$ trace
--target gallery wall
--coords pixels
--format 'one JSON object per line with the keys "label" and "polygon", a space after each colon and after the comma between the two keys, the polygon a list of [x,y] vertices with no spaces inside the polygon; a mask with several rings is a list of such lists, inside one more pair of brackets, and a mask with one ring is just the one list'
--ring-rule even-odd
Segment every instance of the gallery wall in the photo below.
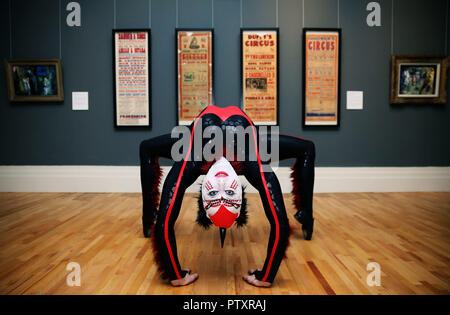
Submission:
{"label": "gallery wall", "polygon": [[[65,101],[61,103],[9,103],[7,95],[4,64],[0,64],[0,165],[138,165],[138,144],[144,139],[170,132],[176,121],[175,55],[174,46],[175,28],[214,28],[215,43],[214,60],[215,104],[222,107],[240,104],[240,58],[239,36],[241,27],[280,27],[280,132],[314,140],[317,147],[317,166],[450,166],[450,147],[447,142],[450,131],[450,111],[448,102],[444,105],[389,105],[390,73],[390,55],[395,54],[449,54],[448,0],[381,0],[381,27],[369,27],[366,23],[368,1],[338,0],[78,0],[81,6],[81,27],[68,27],[66,21],[68,0],[0,0],[1,58],[62,58]],[[113,117],[112,28],[152,28],[152,130],[115,130]],[[302,48],[301,39],[303,27],[329,27],[342,29],[342,54],[340,127],[336,129],[302,129]],[[364,92],[364,110],[345,110],[347,90]],[[89,111],[72,111],[72,91],[89,91]]]}

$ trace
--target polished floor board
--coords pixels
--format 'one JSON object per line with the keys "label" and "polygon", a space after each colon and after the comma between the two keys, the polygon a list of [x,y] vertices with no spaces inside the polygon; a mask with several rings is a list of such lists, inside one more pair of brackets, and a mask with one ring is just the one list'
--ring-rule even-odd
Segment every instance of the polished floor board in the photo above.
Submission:
{"label": "polished floor board", "polygon": [[[250,286],[241,279],[249,268],[261,268],[265,258],[269,227],[258,194],[248,194],[249,224],[240,230],[233,226],[228,232],[224,247],[220,249],[219,232],[216,228],[205,231],[194,223],[196,215],[196,195],[186,195],[176,229],[179,256],[182,267],[199,273],[199,279],[192,285],[175,288],[160,278],[155,265],[149,239],[143,238],[141,230],[141,198],[139,194],[27,193],[0,193],[0,294],[283,294],[450,294],[450,193],[372,193],[316,194],[314,198],[315,216],[315,231],[312,241],[304,241],[299,225],[292,216],[295,212],[290,194],[284,196],[293,232],[287,253],[272,287],[267,289]],[[65,269],[70,262],[77,262],[81,268],[81,286],[69,287],[65,280],[70,271]],[[372,270],[367,270],[367,264],[377,262],[381,270],[380,286],[369,286],[366,279]]]}

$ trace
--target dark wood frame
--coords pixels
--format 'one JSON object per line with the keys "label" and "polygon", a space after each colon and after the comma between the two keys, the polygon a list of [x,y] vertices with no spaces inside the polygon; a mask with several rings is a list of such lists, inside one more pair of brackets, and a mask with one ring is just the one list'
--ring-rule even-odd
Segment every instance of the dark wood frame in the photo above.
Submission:
{"label": "dark wood frame", "polygon": [[[303,28],[302,43],[303,62],[302,69],[302,127],[306,129],[307,128],[312,128],[317,129],[324,128],[328,129],[333,128],[340,128],[340,120],[341,112],[340,114],[341,105],[340,99],[341,95],[340,91],[341,87],[341,77],[342,59],[341,55],[342,49],[341,50],[342,42],[342,36],[340,28]],[[306,94],[305,96],[306,84],[306,34],[308,31],[321,32],[337,32],[339,37],[338,42],[339,47],[338,52],[338,63],[337,102],[337,124],[332,124],[328,125],[324,124],[316,125],[306,125],[306,113],[305,102]]]}
{"label": "dark wood frame", "polygon": [[[276,49],[277,53],[277,57],[276,61],[277,63],[276,67],[277,71],[277,84],[276,91],[277,89],[276,110],[277,120],[275,123],[276,126],[279,126],[279,122],[280,120],[279,115],[280,111],[279,96],[279,82],[280,74],[279,76],[280,62],[280,57],[279,53],[280,49],[280,39],[279,28],[276,27],[272,28],[241,28],[240,31],[240,106],[242,110],[244,110],[243,97],[244,92],[243,71],[243,45],[242,47],[243,39],[243,31],[275,31],[277,35],[277,47]],[[255,122],[255,125],[263,125],[261,124]]]}
{"label": "dark wood frame", "polygon": [[[7,87],[8,91],[9,101],[14,102],[60,102],[64,101],[64,96],[63,83],[62,72],[61,59],[10,59],[5,61],[5,69],[7,81]],[[57,95],[32,95],[30,96],[16,95],[14,85],[12,66],[38,66],[40,65],[51,65],[55,66],[56,70]]]}
{"label": "dark wood frame", "polygon": [[211,85],[212,93],[212,97],[211,99],[213,104],[215,104],[215,89],[214,68],[215,70],[214,63],[214,55],[215,51],[214,38],[214,29],[210,28],[176,28],[175,31],[175,75],[176,97],[176,124],[179,125],[179,97],[178,92],[179,88],[178,71],[178,32],[190,32],[188,31],[196,32],[211,32],[211,50],[212,48],[211,57],[212,68],[211,71],[211,79],[212,83]]}
{"label": "dark wood frame", "polygon": [[[449,57],[440,55],[439,56],[419,55],[392,55],[391,60],[391,75],[390,98],[390,104],[445,104],[447,101],[447,90],[446,92],[447,80],[448,58]],[[399,75],[398,70],[400,63],[440,63],[440,69],[439,78],[438,97],[398,97],[399,87],[399,80],[398,82]]]}
{"label": "dark wood frame", "polygon": [[[151,42],[152,38],[151,33],[151,29],[142,28],[144,29],[112,29],[112,45],[113,57],[112,61],[113,71],[113,81],[114,119],[114,127],[122,129],[152,129],[152,122],[153,118],[152,113],[152,75],[151,71],[152,55]],[[147,64],[148,82],[149,86],[148,87],[148,106],[149,120],[148,125],[118,125],[117,119],[117,115],[116,78],[116,59],[115,34],[120,32],[148,32],[148,48],[147,46],[149,60]]]}

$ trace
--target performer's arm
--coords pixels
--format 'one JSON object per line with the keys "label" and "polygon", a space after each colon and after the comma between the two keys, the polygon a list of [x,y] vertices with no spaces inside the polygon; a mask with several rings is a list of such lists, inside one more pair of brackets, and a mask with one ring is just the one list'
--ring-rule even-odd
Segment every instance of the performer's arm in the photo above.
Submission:
{"label": "performer's arm", "polygon": [[[179,214],[185,191],[201,175],[201,163],[197,162],[194,157],[195,153],[193,149],[194,135],[199,118],[196,118],[190,127],[191,133],[189,147],[184,158],[180,161],[175,162],[167,176],[164,183],[156,224],[154,228],[153,246],[155,259],[159,266],[159,270],[162,274],[162,278],[169,278],[173,286],[186,285],[196,280],[199,274],[191,274],[189,269],[185,270],[181,269],[178,258],[176,240],[174,226]],[[179,140],[175,139],[172,143]]]}
{"label": "performer's arm", "polygon": [[[266,216],[270,223],[270,234],[269,238],[266,258],[262,270],[251,270],[252,275],[244,277],[246,281],[259,286],[266,286],[273,282],[287,247],[290,230],[283,199],[281,188],[277,178],[273,171],[267,171],[262,173],[260,167],[257,162],[246,162],[244,169],[244,174],[250,184],[256,188],[259,192]],[[253,282],[256,278],[261,283]]]}
{"label": "performer's arm", "polygon": [[185,285],[195,280],[199,276],[196,274],[190,275],[188,270],[183,270],[180,265],[177,253],[177,247],[174,226],[179,214],[185,191],[191,184],[193,184],[200,174],[200,169],[195,162],[182,162],[176,162],[167,176],[163,188],[156,224],[154,228],[153,245],[155,259],[159,266],[159,270],[162,274],[162,278],[170,278],[172,285]]}

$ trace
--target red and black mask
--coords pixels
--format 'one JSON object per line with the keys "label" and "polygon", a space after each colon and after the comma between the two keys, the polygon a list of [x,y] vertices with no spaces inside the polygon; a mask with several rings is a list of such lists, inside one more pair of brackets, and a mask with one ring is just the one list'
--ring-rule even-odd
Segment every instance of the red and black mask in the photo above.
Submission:
{"label": "red and black mask", "polygon": [[224,229],[231,227],[235,221],[239,227],[246,223],[247,217],[245,209],[246,202],[243,196],[243,188],[239,178],[229,161],[222,157],[211,166],[203,181],[201,188],[201,196],[199,199],[199,211],[197,221],[199,224],[206,228],[213,224],[221,229],[221,236],[225,234]]}

